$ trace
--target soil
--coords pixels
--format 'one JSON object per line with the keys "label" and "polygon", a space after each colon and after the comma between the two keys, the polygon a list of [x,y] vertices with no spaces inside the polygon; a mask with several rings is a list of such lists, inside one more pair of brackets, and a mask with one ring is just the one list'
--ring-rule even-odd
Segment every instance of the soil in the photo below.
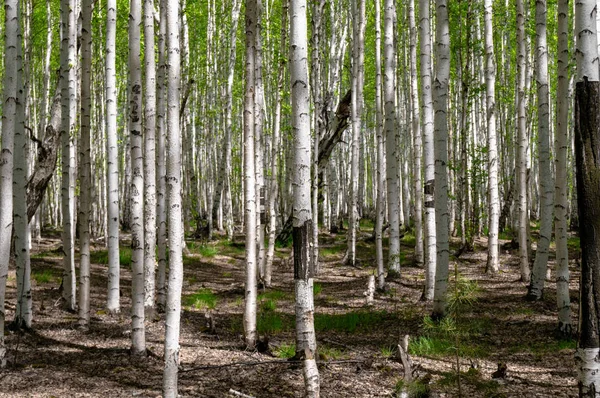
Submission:
{"label": "soil", "polygon": [[[451,259],[451,292],[456,292],[453,282],[456,270],[463,280],[476,281],[476,291],[454,312],[454,332],[424,320],[431,311],[431,303],[420,301],[424,281],[423,270],[412,266],[412,248],[409,240],[402,247],[402,277],[389,280],[386,292],[376,292],[373,306],[367,306],[364,293],[375,262],[374,248],[366,228],[358,245],[359,267],[352,267],[341,264],[345,246],[345,234],[321,235],[321,269],[316,281],[315,303],[322,397],[396,397],[398,381],[404,378],[404,369],[396,348],[403,335],[410,335],[414,377],[427,385],[431,397],[573,397],[577,395],[574,358],[575,340],[557,340],[556,286],[552,278],[547,282],[543,299],[537,302],[525,301],[526,287],[520,280],[517,252],[502,250],[500,274],[485,275],[486,240],[475,240],[475,250]],[[130,269],[122,266],[122,313],[110,316],[104,309],[108,268],[103,264],[92,264],[92,317],[89,330],[83,331],[77,328],[77,315],[62,310],[60,296],[61,262],[60,241],[56,235],[45,237],[32,250],[32,273],[51,276],[33,279],[34,322],[32,331],[7,331],[8,367],[0,371],[0,397],[157,397],[161,395],[163,360],[164,315],[159,314],[146,322],[147,358],[130,357]],[[183,397],[230,397],[230,389],[254,397],[303,397],[302,365],[279,358],[294,342],[293,266],[289,248],[277,249],[273,275],[273,286],[259,297],[259,326],[261,338],[267,337],[269,349],[265,352],[247,351],[243,347],[244,254],[243,243],[228,244],[223,239],[210,241],[202,251],[198,243],[190,242],[192,253],[185,258],[184,298],[199,292],[212,293],[213,303],[184,305],[181,320],[179,392]],[[14,317],[16,287],[15,274],[12,268],[8,278],[6,320]],[[574,259],[571,263],[571,294],[573,317],[577,314],[579,267]],[[495,379],[491,378],[501,363],[506,365],[506,376]],[[461,371],[459,388],[456,366],[456,346]],[[406,384],[410,391],[416,391],[416,383]],[[99,241],[92,250],[104,249]],[[208,315],[215,323],[211,330]],[[436,350],[436,342],[445,347]]]}

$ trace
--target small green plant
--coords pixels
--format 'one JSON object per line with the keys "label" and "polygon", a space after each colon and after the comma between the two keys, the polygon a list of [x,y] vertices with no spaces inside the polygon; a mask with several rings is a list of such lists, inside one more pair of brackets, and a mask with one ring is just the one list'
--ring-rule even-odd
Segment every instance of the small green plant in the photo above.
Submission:
{"label": "small green plant", "polygon": [[183,305],[191,307],[198,309],[211,309],[215,308],[217,301],[217,297],[208,289],[204,288],[193,294],[183,296]]}
{"label": "small green plant", "polygon": [[332,347],[321,345],[318,349],[320,359],[325,361],[330,360],[336,360],[341,359],[344,355],[342,351],[342,350]]}
{"label": "small green plant", "polygon": [[415,380],[407,382],[403,379],[401,379],[396,382],[395,388],[395,392],[398,397],[401,393],[406,392],[410,398],[425,398],[429,397],[430,391],[429,385],[424,383],[420,380]]}
{"label": "small green plant", "polygon": [[262,334],[273,335],[284,330],[284,328],[288,330],[288,326],[280,314],[274,311],[263,311],[260,315],[257,324],[257,333]]}
{"label": "small green plant", "polygon": [[568,238],[567,243],[568,248],[572,250],[579,250],[580,248],[580,238],[576,236],[572,236]]}
{"label": "small green plant", "polygon": [[389,314],[384,311],[377,311],[373,312],[363,311],[358,311],[341,314],[315,314],[315,330],[320,332],[333,331],[352,333],[359,329],[362,330],[372,330],[376,328],[389,318]]}
{"label": "small green plant", "polygon": [[230,272],[223,272],[222,276],[225,277],[229,278],[232,277],[233,274]]}
{"label": "small green plant", "polygon": [[280,358],[283,358],[288,359],[294,357],[296,352],[296,348],[295,344],[288,344],[284,343],[273,350],[274,355]]}
{"label": "small green plant", "polygon": [[[121,266],[131,266],[132,249],[129,247],[119,247],[119,260]],[[91,263],[100,264],[108,264],[108,254],[106,250],[100,250],[98,251],[94,251],[90,253],[90,259]]]}
{"label": "small green plant", "polygon": [[415,236],[411,233],[405,233],[404,237],[401,240],[402,243],[408,246],[415,246],[416,242],[416,240]]}
{"label": "small green plant", "polygon": [[319,283],[314,283],[313,288],[313,292],[314,296],[316,296],[320,294],[322,290],[322,285]]}
{"label": "small green plant", "polygon": [[262,301],[261,308],[264,311],[275,311],[276,307],[276,302],[273,300],[267,299],[269,300],[266,300]]}
{"label": "small green plant", "polygon": [[384,346],[380,348],[380,352],[383,358],[389,359],[390,358],[394,355],[395,349],[391,346]]}
{"label": "small green plant", "polygon": [[218,252],[218,250],[213,246],[201,246],[198,250],[198,252],[201,256],[206,257],[214,257]]}
{"label": "small green plant", "polygon": [[290,299],[290,294],[279,290],[270,290],[259,294],[258,296],[258,300],[260,301],[268,299],[269,300],[279,301],[280,300],[285,300]]}

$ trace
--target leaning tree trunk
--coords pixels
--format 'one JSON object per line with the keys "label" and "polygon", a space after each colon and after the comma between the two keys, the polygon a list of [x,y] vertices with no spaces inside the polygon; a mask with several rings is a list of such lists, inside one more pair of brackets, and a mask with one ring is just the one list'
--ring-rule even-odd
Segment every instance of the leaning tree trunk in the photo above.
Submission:
{"label": "leaning tree trunk", "polygon": [[294,203],[292,212],[293,217],[294,274],[296,305],[295,303],[296,323],[296,355],[303,359],[305,387],[305,397],[319,397],[319,373],[316,362],[316,339],[314,327],[314,312],[313,281],[315,270],[310,245],[312,233],[312,224],[310,193],[310,168],[311,156],[309,90],[307,56],[308,58],[306,0],[290,0],[290,57],[292,100],[292,126],[294,133],[294,147],[293,192]]}
{"label": "leaning tree trunk", "polygon": [[65,308],[74,312],[76,308],[76,281],[74,255],[74,230],[73,226],[74,196],[74,147],[72,141],[74,137],[77,102],[77,91],[76,84],[77,66],[76,35],[77,29],[75,13],[75,0],[61,0],[62,25],[61,62],[62,120],[61,126],[62,160],[62,176],[61,185],[63,230],[62,234],[63,254],[63,291],[62,296],[65,301]]}
{"label": "leaning tree trunk", "polygon": [[106,130],[107,140],[106,144],[107,158],[107,195],[107,199],[108,271],[107,308],[109,313],[120,313],[120,271],[119,238],[119,168],[117,130],[117,96],[116,73],[116,30],[117,0],[107,0],[106,47],[105,55],[106,95]]}
{"label": "leaning tree trunk", "polygon": [[535,300],[541,300],[548,266],[549,248],[552,235],[554,185],[552,179],[550,153],[549,99],[548,58],[546,32],[546,19],[547,11],[546,0],[536,0],[536,71],[538,107],[537,111],[538,123],[538,138],[539,180],[541,200],[540,207],[540,234],[537,246],[536,254],[531,276],[531,283],[529,287],[528,297]]}
{"label": "leaning tree trunk", "polygon": [[424,227],[425,237],[425,287],[423,295],[424,300],[429,301],[433,300],[436,268],[436,228],[435,221],[434,188],[434,121],[432,93],[431,60],[431,45],[429,0],[419,0],[420,26],[421,72],[422,100],[422,114],[423,120],[422,124],[424,143],[424,152],[425,174],[424,189],[425,223]]}
{"label": "leaning tree trunk", "polygon": [[581,249],[580,326],[578,347],[575,355],[578,371],[579,397],[598,397],[600,390],[600,343],[599,336],[600,328],[598,311],[600,280],[598,276],[600,272],[600,249],[597,235],[600,228],[600,159],[598,155],[600,151],[600,79],[597,61],[598,57],[596,26],[595,16],[596,12],[596,0],[581,0],[576,3],[575,22],[577,65],[577,73],[575,93],[575,147],[576,169],[577,199],[579,212]]}
{"label": "leaning tree trunk", "polygon": [[387,198],[388,220],[390,225],[388,267],[391,273],[399,274],[400,270],[400,212],[398,154],[398,143],[396,137],[396,114],[394,77],[395,69],[396,53],[394,44],[395,6],[393,1],[387,0],[385,4],[384,42],[384,93],[385,115],[384,128],[386,136],[386,164]]}
{"label": "leaning tree trunk", "polygon": [[79,153],[81,169],[79,217],[78,215],[80,238],[80,264],[79,287],[79,325],[84,329],[88,327],[90,318],[90,222],[91,200],[91,156],[90,151],[91,107],[92,39],[91,33],[92,7],[91,0],[82,0],[82,36],[81,51],[82,55],[81,62],[81,130],[80,149]]}
{"label": "leaning tree trunk", "polygon": [[568,125],[569,91],[569,77],[568,73],[569,55],[568,43],[569,35],[568,0],[559,0],[558,5],[558,57],[557,61],[558,75],[558,80],[556,97],[557,105],[557,114],[555,140],[555,171],[556,175],[555,186],[555,207],[556,271],[558,317],[558,333],[564,337],[571,337],[572,331],[569,286],[569,265],[567,241],[568,237],[567,214],[568,202],[567,179]]}
{"label": "leaning tree trunk", "polygon": [[526,128],[526,111],[525,107],[526,97],[526,50],[524,20],[525,18],[523,0],[517,0],[517,40],[518,44],[517,71],[518,86],[517,90],[518,136],[517,142],[518,146],[517,150],[518,214],[518,231],[519,253],[521,272],[521,278],[523,282],[528,283],[530,279],[529,257],[528,250],[528,225],[529,221],[528,214],[527,185],[527,152],[528,140]]}
{"label": "leaning tree trunk", "polygon": [[255,99],[254,95],[255,85],[254,79],[255,69],[255,54],[254,47],[255,43],[256,13],[256,0],[249,0],[246,4],[246,53],[245,76],[246,82],[244,104],[244,187],[245,213],[246,243],[246,273],[244,327],[246,346],[250,349],[255,348],[256,340],[257,277],[256,212],[256,199],[254,147],[254,137]]}
{"label": "leaning tree trunk", "polygon": [[163,397],[168,398],[174,398],[178,396],[177,389],[177,378],[179,363],[179,343],[181,308],[181,295],[183,280],[183,270],[182,245],[183,237],[182,220],[181,149],[180,127],[179,118],[180,82],[180,59],[179,26],[178,19],[179,9],[177,0],[163,0],[166,20],[167,74],[167,166],[166,175],[167,183],[168,223],[169,269],[166,308],[164,357],[165,365],[163,376]]}
{"label": "leaning tree trunk", "polygon": [[132,175],[131,186],[131,196],[130,200],[131,208],[132,272],[132,331],[131,335],[132,341],[131,351],[133,355],[145,355],[146,349],[145,345],[144,306],[144,211],[143,203],[144,191],[142,140],[142,89],[140,28],[141,22],[141,0],[130,0],[129,32],[129,58],[128,62],[129,74],[129,125]]}
{"label": "leaning tree trunk", "polygon": [[485,34],[486,68],[485,74],[486,84],[487,123],[488,143],[488,179],[489,201],[488,232],[488,253],[486,269],[490,273],[497,273],[499,269],[499,251],[498,244],[499,222],[500,206],[498,188],[498,162],[496,124],[495,88],[496,80],[493,35],[493,9],[493,0],[485,0],[484,4]]}

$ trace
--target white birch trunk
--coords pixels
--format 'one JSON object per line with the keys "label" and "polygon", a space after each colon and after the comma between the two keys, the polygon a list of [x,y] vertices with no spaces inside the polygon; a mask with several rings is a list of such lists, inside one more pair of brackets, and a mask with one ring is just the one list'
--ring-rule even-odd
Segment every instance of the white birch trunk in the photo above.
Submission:
{"label": "white birch trunk", "polygon": [[396,134],[395,74],[396,56],[394,41],[394,30],[396,18],[395,3],[390,0],[386,0],[384,12],[384,77],[383,82],[385,115],[384,126],[386,138],[386,161],[387,201],[388,221],[390,225],[389,242],[388,269],[397,276],[400,272],[400,213],[398,154],[398,144]]}
{"label": "white birch trunk", "polygon": [[414,208],[415,230],[415,266],[422,267],[424,263],[423,230],[423,208],[422,171],[422,138],[420,120],[418,89],[417,60],[417,30],[415,20],[414,0],[409,0],[408,7],[410,35],[410,79],[411,101],[412,132],[414,145],[413,149],[414,157],[413,171],[414,179]]}
{"label": "white birch trunk", "polygon": [[128,61],[129,75],[129,129],[132,173],[130,202],[131,208],[132,269],[132,307],[131,311],[132,325],[132,345],[131,350],[133,355],[145,355],[144,294],[144,211],[143,203],[144,195],[143,158],[142,147],[143,143],[142,132],[142,88],[140,28],[142,20],[141,0],[131,0],[129,18],[129,57]]}
{"label": "white birch trunk", "polygon": [[82,6],[81,71],[81,133],[79,157],[80,161],[80,199],[78,220],[79,224],[80,240],[79,310],[79,325],[84,329],[88,327],[90,318],[90,224],[91,202],[91,157],[90,148],[91,108],[92,40],[92,5],[91,0],[82,0]]}
{"label": "white birch trunk", "polygon": [[244,329],[246,346],[250,349],[255,348],[256,340],[257,276],[256,212],[256,192],[254,148],[255,142],[254,136],[255,116],[255,56],[256,0],[251,0],[246,3],[246,45],[245,76],[246,82],[244,104],[244,188],[245,214],[246,242],[246,275],[245,296]]}
{"label": "white birch trunk", "polygon": [[[376,73],[376,94],[375,98],[376,104],[376,123],[377,157],[377,171],[376,169],[377,181],[376,223],[375,228],[376,254],[377,282],[378,288],[383,290],[385,287],[385,276],[383,255],[382,230],[384,220],[385,202],[385,198],[384,191],[385,187],[384,172],[385,167],[384,160],[383,123],[381,68],[381,19],[380,0],[375,0],[375,30],[376,34],[375,49]],[[387,45],[391,44],[386,41]]]}
{"label": "white birch trunk", "polygon": [[74,147],[72,141],[74,137],[77,102],[76,71],[77,58],[76,49],[76,33],[75,0],[61,0],[62,25],[61,66],[62,76],[62,111],[61,134],[62,152],[61,165],[62,169],[61,192],[63,230],[62,237],[63,250],[64,254],[63,261],[63,291],[62,296],[65,301],[65,308],[74,312],[76,308],[76,282],[74,256],[73,216],[74,206]]}
{"label": "white birch trunk", "polygon": [[568,69],[569,59],[569,52],[568,43],[569,37],[568,0],[558,0],[558,54],[557,59],[558,79],[556,96],[557,104],[557,113],[555,140],[555,171],[556,175],[555,184],[555,207],[556,272],[558,318],[558,333],[564,337],[571,336],[573,330],[571,318],[569,287],[569,263],[567,242],[568,236],[567,215],[568,201],[567,180],[568,124],[569,98],[569,73]]}
{"label": "white birch trunk", "polygon": [[155,139],[156,131],[156,75],[154,27],[154,6],[152,0],[144,0],[144,24],[145,98],[144,121],[144,210],[144,305],[146,314],[149,318],[153,317],[155,305],[156,247],[156,147]]}
{"label": "white birch trunk", "polygon": [[431,66],[431,45],[429,0],[419,0],[419,20],[421,62],[420,67],[421,71],[422,103],[422,133],[424,141],[424,156],[425,170],[424,193],[425,221],[424,229],[425,239],[425,287],[423,295],[423,300],[432,301],[434,294],[436,263],[436,232],[434,198],[434,180],[435,174],[434,165],[434,119],[433,110]]}
{"label": "white birch trunk", "polygon": [[179,343],[181,308],[181,295],[183,280],[183,266],[182,251],[183,231],[182,227],[181,144],[179,116],[180,84],[180,53],[178,13],[179,13],[178,0],[165,0],[166,33],[165,31],[167,54],[166,66],[167,88],[167,163],[166,178],[167,182],[168,224],[169,269],[165,327],[165,345],[164,349],[165,367],[163,375],[163,397],[168,398],[174,398],[178,396],[177,389],[177,377],[179,362]]}
{"label": "white birch trunk", "polygon": [[548,55],[546,27],[546,19],[547,11],[546,0],[536,0],[536,72],[538,107],[537,111],[538,123],[538,147],[540,199],[540,235],[537,246],[536,255],[532,271],[528,297],[539,301],[542,297],[548,264],[549,248],[552,235],[554,184],[552,180],[550,153],[550,125],[548,63]]}
{"label": "white birch trunk", "polygon": [[498,186],[498,162],[496,124],[495,90],[496,78],[493,36],[493,13],[492,0],[485,0],[484,5],[485,48],[486,54],[486,70],[485,74],[486,84],[487,123],[488,145],[488,187],[489,195],[488,236],[488,243],[487,272],[492,273],[497,273],[499,269],[499,259],[498,236],[500,209]]}
{"label": "white birch trunk", "polygon": [[433,318],[441,318],[445,316],[447,302],[446,298],[448,277],[449,255],[448,188],[448,172],[447,168],[448,160],[448,136],[447,105],[450,70],[450,38],[447,0],[436,0],[436,72],[433,90],[435,94],[434,104],[435,142],[435,215],[437,256],[436,261],[436,279],[434,297]]}
{"label": "white birch trunk", "polygon": [[524,24],[524,17],[525,19],[523,0],[517,0],[517,41],[518,45],[517,68],[518,83],[517,94],[517,121],[518,137],[517,141],[518,145],[517,152],[517,181],[519,222],[518,233],[519,253],[521,272],[521,278],[523,282],[529,283],[530,279],[529,257],[528,250],[528,225],[529,221],[528,214],[527,185],[527,156],[528,140],[526,128],[526,111],[525,107],[526,103],[526,48]]}
{"label": "white birch trunk", "polygon": [[314,308],[313,289],[314,265],[312,261],[311,244],[312,222],[310,194],[310,181],[311,145],[310,132],[309,81],[307,60],[308,56],[306,0],[290,0],[290,43],[291,47],[290,58],[292,97],[292,126],[294,133],[294,147],[293,194],[294,200],[292,213],[293,221],[294,263],[296,330],[296,351],[304,361],[305,397],[319,398],[319,374],[316,362],[316,338],[314,328]]}
{"label": "white birch trunk", "polygon": [[13,175],[15,140],[14,136],[17,119],[17,90],[18,84],[17,47],[20,43],[20,30],[18,13],[19,1],[15,0],[5,0],[5,24],[3,89],[4,93],[3,99],[2,132],[2,150],[0,154],[0,307],[0,364],[3,369],[6,365],[5,329],[5,297],[10,255],[11,236],[13,227]]}
{"label": "white birch trunk", "polygon": [[167,89],[167,83],[165,79],[167,74],[166,33],[166,1],[160,1],[160,16],[158,42],[159,64],[157,76],[157,117],[156,121],[157,149],[156,161],[157,201],[157,227],[158,271],[156,289],[157,296],[156,299],[157,309],[161,312],[165,310],[167,295],[167,277],[166,273],[167,261],[167,202],[166,165],[166,150],[167,128],[166,124],[167,114],[167,105],[166,101]]}
{"label": "white birch trunk", "polygon": [[120,313],[120,267],[119,244],[119,159],[117,137],[117,96],[116,73],[116,26],[117,0],[107,0],[106,47],[105,53],[106,97],[106,129],[107,141],[106,145],[107,155],[107,203],[108,269],[107,310],[111,313]]}

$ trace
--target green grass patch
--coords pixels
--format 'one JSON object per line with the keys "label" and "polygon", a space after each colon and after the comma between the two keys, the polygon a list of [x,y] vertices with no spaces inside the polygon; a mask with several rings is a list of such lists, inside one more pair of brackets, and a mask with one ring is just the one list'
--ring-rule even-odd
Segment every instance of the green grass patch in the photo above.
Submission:
{"label": "green grass patch", "polygon": [[369,312],[365,311],[357,311],[343,314],[315,314],[315,330],[319,332],[332,331],[352,333],[358,330],[372,330],[378,327],[384,322],[390,318],[390,315],[384,311]]}
{"label": "green grass patch", "polygon": [[568,248],[572,250],[579,250],[580,248],[580,238],[576,236],[572,236],[568,238],[567,243]]}
{"label": "green grass patch", "polygon": [[276,307],[277,307],[276,302],[276,301],[269,299],[262,301],[261,306],[262,311],[275,311]]}
{"label": "green grass patch", "polygon": [[[404,233],[406,234],[402,237],[401,241],[404,245],[411,246],[411,247],[416,245],[416,240],[415,236],[411,233]],[[401,250],[401,254],[403,253]]]}
{"label": "green grass patch", "polygon": [[392,357],[394,355],[395,349],[394,347],[390,345],[391,346],[384,346],[380,348],[380,353],[382,357],[388,359]]}
{"label": "green grass patch", "polygon": [[240,255],[245,253],[245,242],[239,242],[231,241],[227,240],[219,244],[221,251],[223,254],[232,255]]}
{"label": "green grass patch", "polygon": [[279,290],[270,290],[259,294],[258,297],[258,301],[267,300],[271,300],[275,301],[291,299],[291,298],[290,294]]}
{"label": "green grass patch", "polygon": [[341,359],[345,356],[342,350],[338,349],[340,348],[331,347],[324,345],[320,345],[322,346],[318,347],[319,356],[321,360],[337,360]]}
{"label": "green grass patch", "polygon": [[374,228],[374,223],[373,221],[369,219],[363,218],[364,219],[360,219],[359,223],[360,227],[360,229],[373,230]]}
{"label": "green grass patch", "polygon": [[43,269],[41,270],[33,270],[31,273],[31,278],[35,280],[37,284],[48,283],[53,282],[55,279],[56,273],[51,269]]}
{"label": "green grass patch", "polygon": [[506,240],[512,240],[515,235],[513,231],[508,227],[507,226],[504,230],[499,232],[499,239]]}
{"label": "green grass patch", "polygon": [[[90,253],[90,259],[91,263],[98,264],[108,264],[108,254],[107,250],[100,250],[98,251],[94,251]],[[120,247],[119,252],[120,266],[130,266],[132,261],[132,249],[129,247]]]}
{"label": "green grass patch", "polygon": [[57,250],[49,250],[51,251],[46,251],[37,253],[33,255],[31,255],[31,258],[36,258],[40,259],[45,258],[58,258],[63,256],[62,252]]}
{"label": "green grass patch", "polygon": [[198,309],[212,309],[216,307],[217,302],[217,298],[209,289],[203,288],[205,289],[201,289],[196,293],[192,294],[183,296],[183,305],[186,306]]}
{"label": "green grass patch", "polygon": [[319,283],[314,283],[313,288],[313,292],[314,296],[316,296],[320,294],[322,290],[322,285]]}
{"label": "green grass patch", "polygon": [[225,277],[227,277],[228,278],[233,276],[234,275],[230,272],[223,272],[222,276]]}
{"label": "green grass patch", "polygon": [[337,256],[345,254],[346,246],[345,244],[338,244],[333,246],[327,247],[323,247],[319,248],[319,255],[325,258]]}
{"label": "green grass patch", "polygon": [[262,334],[273,335],[283,331],[291,330],[292,327],[291,322],[292,321],[285,318],[281,314],[274,311],[262,311],[259,316],[257,322],[257,333]]}
{"label": "green grass patch", "polygon": [[273,350],[274,355],[280,358],[288,359],[294,357],[294,356],[296,352],[296,348],[295,344],[287,344],[285,343],[277,347]]}
{"label": "green grass patch", "polygon": [[214,246],[213,245],[201,244],[197,242],[189,242],[188,244],[188,248],[192,253],[202,255],[200,256],[207,257],[213,257],[218,254],[218,249]]}
{"label": "green grass patch", "polygon": [[419,380],[414,380],[406,383],[404,379],[399,379],[395,385],[395,392],[399,397],[402,392],[406,392],[410,398],[425,398],[429,397],[430,391],[430,387],[426,384]]}
{"label": "green grass patch", "polygon": [[[471,368],[466,372],[460,372],[460,381],[473,387],[485,397],[495,396],[500,385],[494,380],[488,380],[483,378],[478,369]],[[458,381],[458,374],[455,372],[443,372],[442,377],[439,381],[439,384],[448,386],[455,385]]]}

